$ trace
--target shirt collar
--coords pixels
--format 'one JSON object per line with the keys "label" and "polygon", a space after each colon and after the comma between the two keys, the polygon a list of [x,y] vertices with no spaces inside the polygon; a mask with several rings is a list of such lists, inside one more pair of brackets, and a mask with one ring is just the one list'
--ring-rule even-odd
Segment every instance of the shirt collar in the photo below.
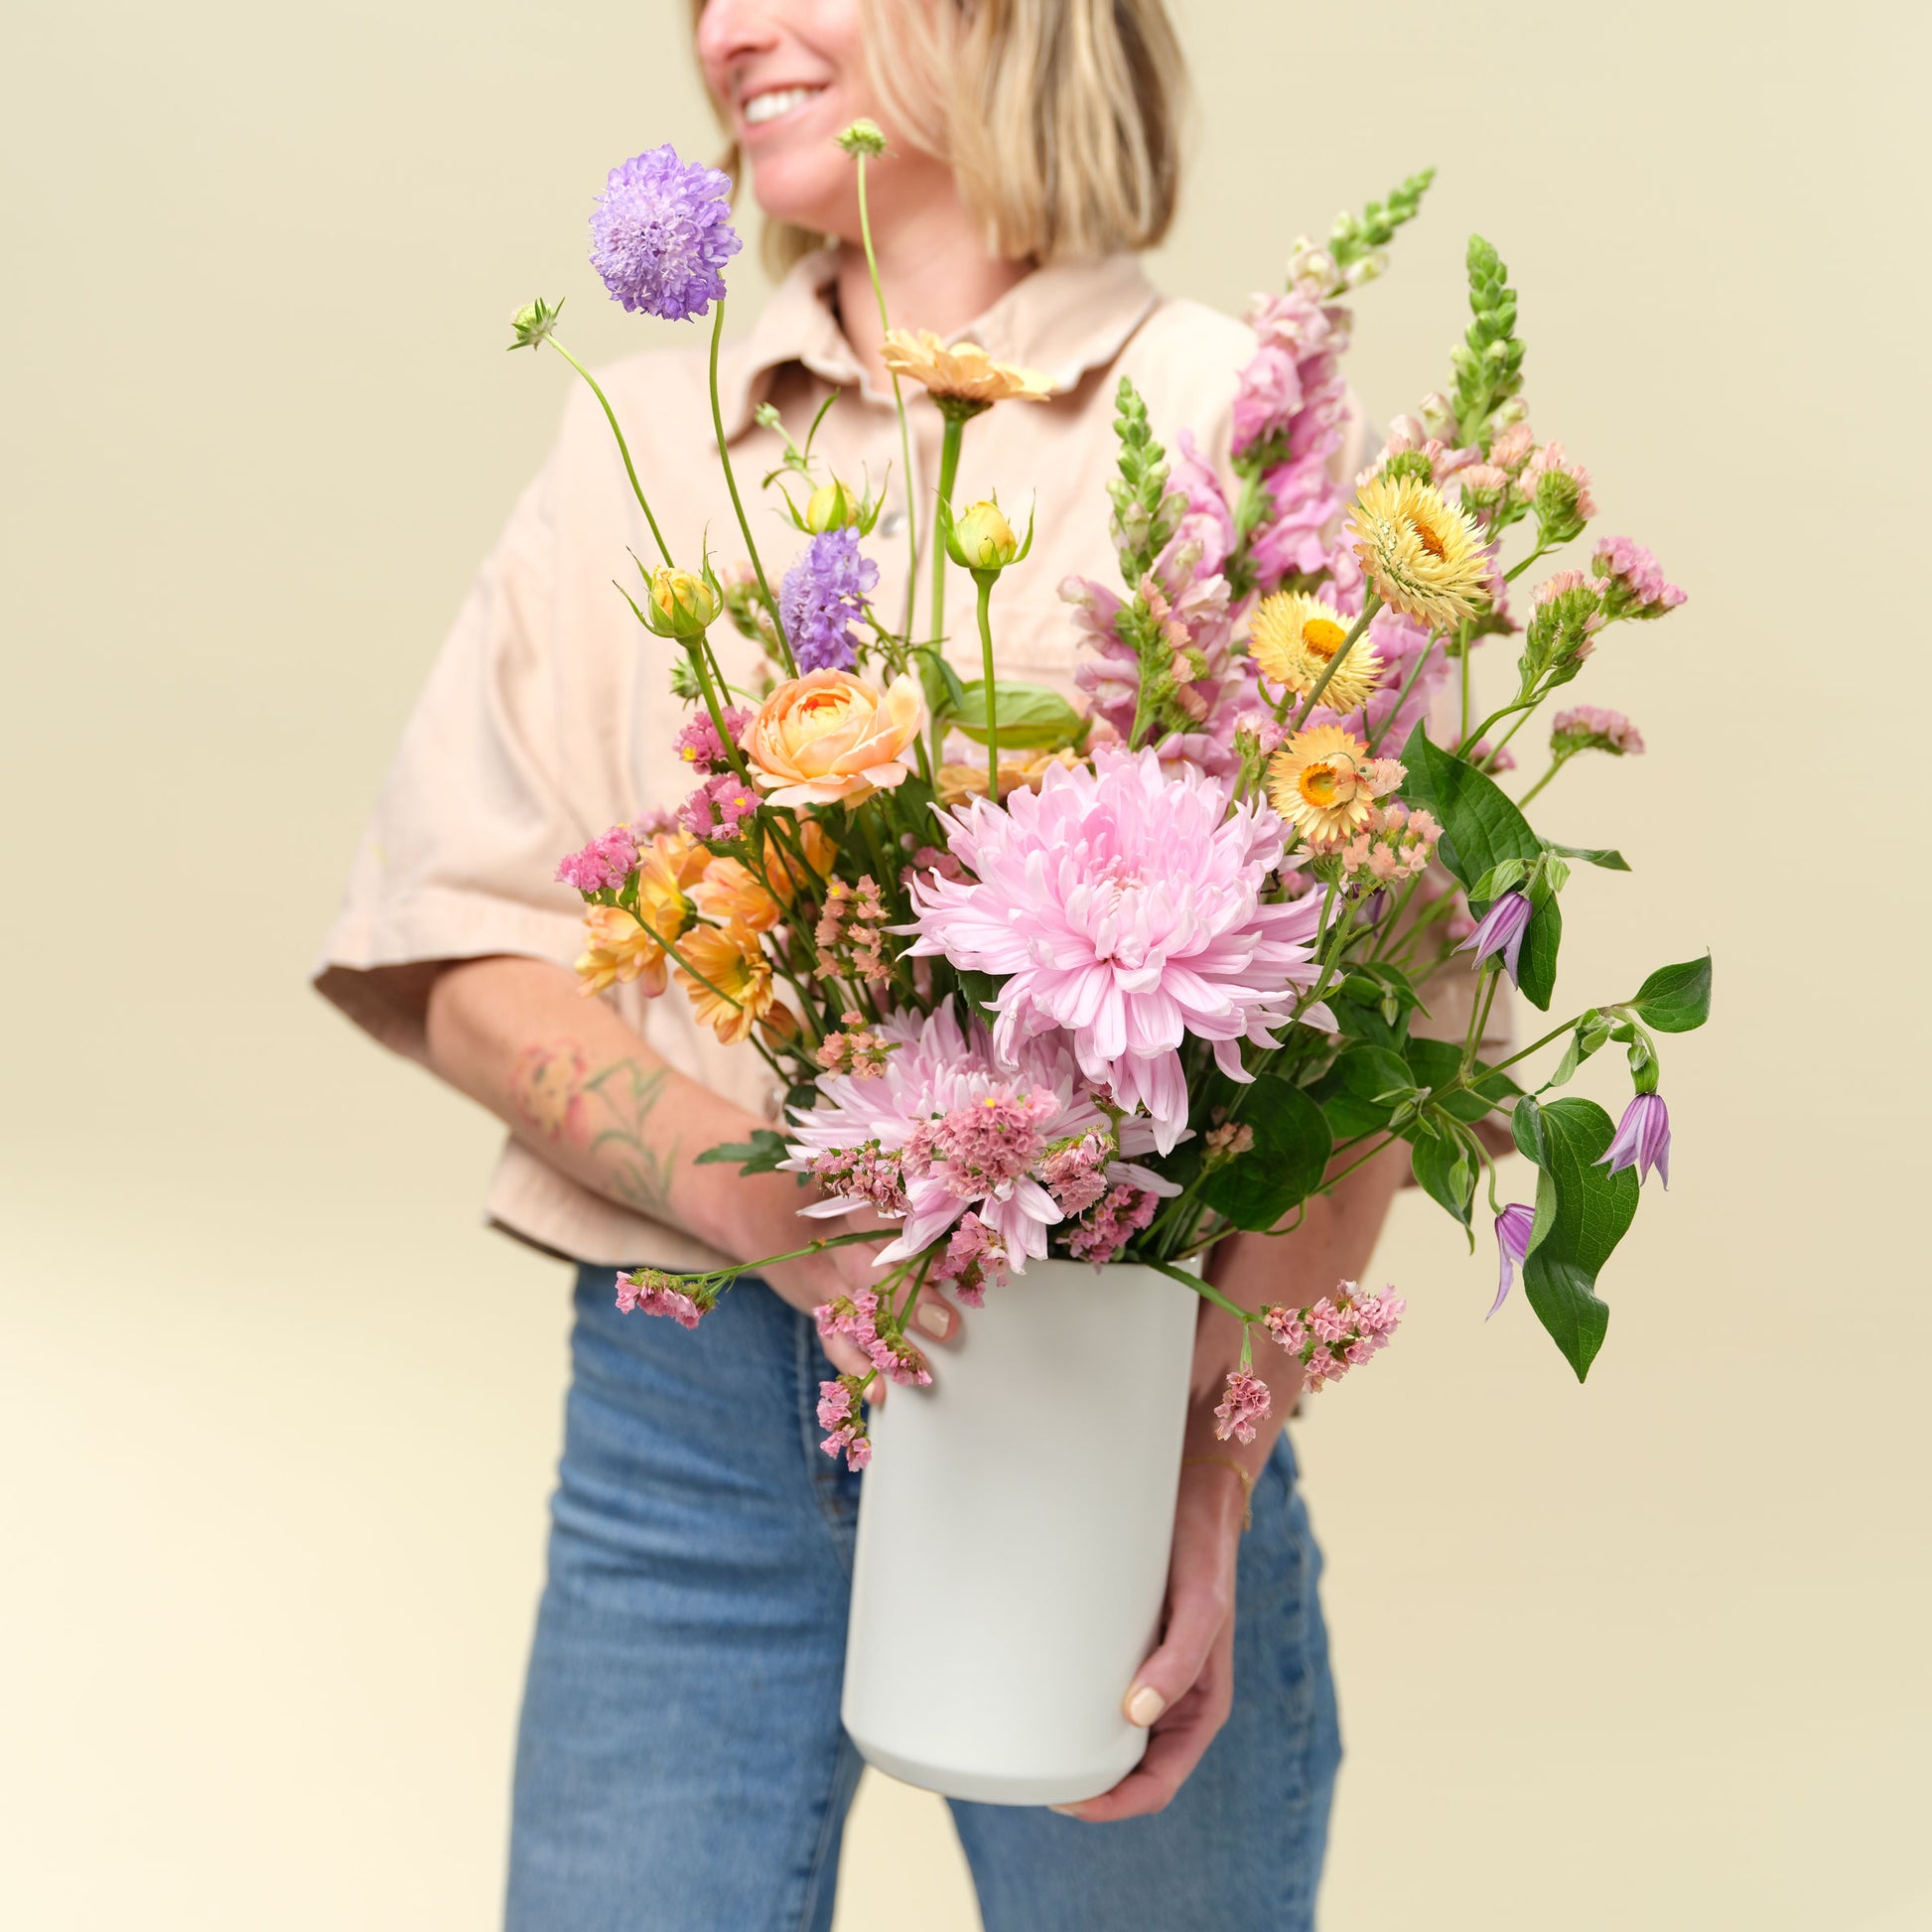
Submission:
{"label": "shirt collar", "polygon": [[[1134,254],[1120,253],[1100,258],[1049,264],[1033,271],[974,320],[945,339],[949,345],[968,339],[997,359],[1042,371],[1061,390],[1071,390],[1089,370],[1109,364],[1160,299]],[[833,249],[821,249],[799,261],[771,293],[758,321],[720,373],[720,405],[728,442],[746,433],[778,368],[797,362],[829,384],[884,401],[866,379],[831,310],[829,292],[837,259]]]}

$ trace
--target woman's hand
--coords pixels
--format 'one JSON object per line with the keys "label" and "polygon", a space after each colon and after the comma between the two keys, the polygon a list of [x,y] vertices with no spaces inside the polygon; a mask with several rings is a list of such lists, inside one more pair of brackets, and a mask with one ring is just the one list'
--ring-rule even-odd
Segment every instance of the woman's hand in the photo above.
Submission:
{"label": "woman's hand", "polygon": [[1182,1466],[1162,1641],[1142,1667],[1122,1706],[1130,1721],[1153,1728],[1143,1761],[1111,1790],[1096,1798],[1058,1809],[1085,1822],[1112,1822],[1162,1811],[1173,1799],[1226,1720],[1232,1705],[1236,1566],[1247,1488],[1227,1459]]}

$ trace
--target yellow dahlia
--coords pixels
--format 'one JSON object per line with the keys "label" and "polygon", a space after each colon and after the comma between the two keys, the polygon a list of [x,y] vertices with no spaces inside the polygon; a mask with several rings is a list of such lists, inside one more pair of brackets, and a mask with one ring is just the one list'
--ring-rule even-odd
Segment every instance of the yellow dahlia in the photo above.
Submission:
{"label": "yellow dahlia", "polygon": [[884,363],[894,374],[920,382],[942,406],[948,400],[984,408],[1004,399],[1046,400],[1054,391],[1051,379],[1038,371],[997,361],[976,344],[962,343],[948,346],[931,331],[892,329],[887,334],[881,350]]}
{"label": "yellow dahlia", "polygon": [[1441,630],[1452,630],[1487,602],[1485,586],[1490,569],[1475,523],[1449,503],[1440,490],[1414,477],[1377,475],[1361,487],[1350,512],[1348,529],[1356,554],[1386,604]]}
{"label": "yellow dahlia", "polygon": [[[1260,671],[1274,683],[1306,698],[1331,664],[1347,635],[1348,623],[1329,605],[1314,597],[1299,592],[1279,592],[1261,601],[1251,621],[1250,652]],[[1364,637],[1357,639],[1323,688],[1321,702],[1343,715],[1360,708],[1377,686],[1383,667],[1377,654]]]}
{"label": "yellow dahlia", "polygon": [[1276,809],[1310,844],[1322,844],[1348,837],[1367,821],[1373,806],[1372,773],[1367,745],[1338,725],[1324,725],[1297,732],[1269,765],[1269,794]]}
{"label": "yellow dahlia", "polygon": [[753,1026],[769,1014],[775,999],[772,975],[756,932],[741,923],[723,927],[704,925],[694,928],[678,949],[684,962],[677,970],[678,981],[688,995],[697,1019],[711,1026],[721,1041],[734,1044],[748,1037]]}

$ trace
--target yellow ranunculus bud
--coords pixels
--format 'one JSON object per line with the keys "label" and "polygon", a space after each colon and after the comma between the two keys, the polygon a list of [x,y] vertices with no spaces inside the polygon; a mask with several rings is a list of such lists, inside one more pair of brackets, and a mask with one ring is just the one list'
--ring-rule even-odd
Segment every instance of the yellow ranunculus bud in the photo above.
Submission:
{"label": "yellow ranunculus bud", "polygon": [[835,480],[816,488],[808,499],[804,519],[806,529],[814,535],[858,523],[861,513],[861,506],[850,490],[839,481]]}
{"label": "yellow ranunculus bud", "polygon": [[970,506],[954,520],[955,555],[964,567],[971,569],[1000,569],[1014,562],[1020,551],[1019,539],[995,501],[979,501]]}
{"label": "yellow ranunculus bud", "polygon": [[664,635],[690,640],[701,636],[723,609],[721,597],[703,577],[692,572],[661,567],[651,572],[648,599],[653,629]]}

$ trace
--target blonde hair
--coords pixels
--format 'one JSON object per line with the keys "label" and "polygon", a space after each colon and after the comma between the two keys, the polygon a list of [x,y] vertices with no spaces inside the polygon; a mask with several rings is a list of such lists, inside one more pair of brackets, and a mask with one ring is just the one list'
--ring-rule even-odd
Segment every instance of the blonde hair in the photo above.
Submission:
{"label": "blonde hair", "polygon": [[[951,163],[963,202],[985,224],[992,249],[1005,258],[1043,261],[1149,248],[1164,238],[1174,216],[1187,98],[1185,64],[1163,0],[862,0],[870,75],[889,116],[911,147]],[[779,272],[820,244],[823,238],[786,222],[766,220],[762,251],[768,266]],[[722,164],[738,180],[739,152],[734,144]],[[691,0],[694,25],[705,0]]]}

